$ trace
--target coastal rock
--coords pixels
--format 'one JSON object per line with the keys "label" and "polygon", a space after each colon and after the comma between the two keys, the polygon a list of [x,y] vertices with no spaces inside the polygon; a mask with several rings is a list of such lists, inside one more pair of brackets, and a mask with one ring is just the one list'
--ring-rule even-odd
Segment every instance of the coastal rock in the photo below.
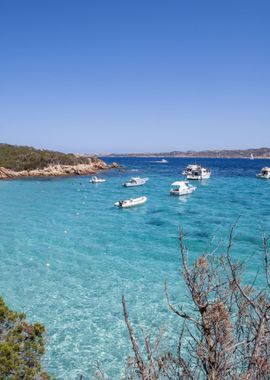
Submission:
{"label": "coastal rock", "polygon": [[9,169],[3,168],[5,167],[0,167],[0,179],[5,179],[18,177],[23,176],[28,176],[28,172],[27,171],[17,172],[13,171]]}
{"label": "coastal rock", "polygon": [[106,170],[119,167],[117,163],[115,163],[108,165],[103,161],[97,158],[89,159],[89,164],[65,165],[51,165],[47,167],[43,168],[39,168],[31,170],[18,171],[18,172],[2,167],[0,167],[0,179],[8,179],[22,177],[49,177],[64,176],[83,175],[96,174],[100,170]]}

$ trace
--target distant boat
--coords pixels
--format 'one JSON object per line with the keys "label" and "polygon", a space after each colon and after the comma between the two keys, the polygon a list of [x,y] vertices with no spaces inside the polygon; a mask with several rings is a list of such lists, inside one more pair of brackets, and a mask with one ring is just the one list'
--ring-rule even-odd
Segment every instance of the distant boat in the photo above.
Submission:
{"label": "distant boat", "polygon": [[270,179],[270,167],[265,167],[263,168],[262,168],[260,173],[258,175],[257,173],[257,178],[266,179]]}
{"label": "distant boat", "polygon": [[107,181],[104,179],[99,178],[95,176],[93,176],[90,180],[89,182],[94,184],[98,183],[102,183]]}
{"label": "distant boat", "polygon": [[252,153],[250,156],[250,160],[254,160],[254,157]]}
{"label": "distant boat", "polygon": [[163,160],[154,161],[154,162],[159,163],[167,163],[169,162],[165,159],[161,159]]}
{"label": "distant boat", "polygon": [[149,179],[150,178],[142,178],[138,177],[134,177],[132,178],[128,181],[122,184],[123,186],[128,187],[132,187],[144,185]]}
{"label": "distant boat", "polygon": [[114,204],[114,206],[121,208],[126,208],[133,207],[135,206],[144,204],[147,200],[147,197],[145,196],[141,196],[143,197],[134,198],[133,200],[133,198],[126,200],[119,201]]}

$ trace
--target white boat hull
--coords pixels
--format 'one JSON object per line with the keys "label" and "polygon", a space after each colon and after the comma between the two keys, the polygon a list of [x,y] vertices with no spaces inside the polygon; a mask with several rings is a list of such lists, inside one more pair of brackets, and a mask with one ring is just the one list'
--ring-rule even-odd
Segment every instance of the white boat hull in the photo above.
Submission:
{"label": "white boat hull", "polygon": [[128,183],[123,183],[123,186],[126,187],[132,187],[141,186],[145,184],[145,182],[141,183],[136,183],[132,184],[134,183],[130,183],[126,182]]}
{"label": "white boat hull", "polygon": [[147,200],[147,197],[143,196],[141,197],[132,199],[132,198],[130,199],[117,202],[114,204],[116,207],[123,208],[127,208],[136,206],[144,204]]}
{"label": "white boat hull", "polygon": [[101,179],[93,180],[93,179],[88,182],[95,184],[99,183],[103,183],[107,181],[105,179]]}
{"label": "white boat hull", "polygon": [[268,175],[257,174],[256,177],[260,179],[270,179],[270,174]]}
{"label": "white boat hull", "polygon": [[134,178],[129,181],[122,184],[125,187],[132,187],[141,186],[145,184],[149,179],[150,178]]}
{"label": "white boat hull", "polygon": [[195,176],[191,174],[186,175],[186,178],[189,180],[198,180],[209,179],[211,177],[211,173],[206,173],[206,174]]}
{"label": "white boat hull", "polygon": [[183,190],[177,190],[171,189],[170,192],[171,195],[182,196],[187,195],[192,193],[197,189],[194,187],[192,188],[191,188]]}

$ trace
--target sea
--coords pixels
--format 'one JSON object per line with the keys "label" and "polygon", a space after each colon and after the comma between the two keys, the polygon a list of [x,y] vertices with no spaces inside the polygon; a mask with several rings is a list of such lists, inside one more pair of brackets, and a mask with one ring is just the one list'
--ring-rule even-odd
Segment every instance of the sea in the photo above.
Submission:
{"label": "sea", "polygon": [[[270,166],[270,160],[254,159],[206,159],[168,158],[168,163],[160,163],[160,158],[139,158],[115,157],[103,159],[107,162],[117,161],[122,167],[100,174],[108,181],[98,184],[91,184],[87,176],[9,180],[0,182],[0,293],[11,309],[25,312],[30,322],[42,322],[46,328],[46,352],[43,363],[46,370],[60,380],[94,379],[99,365],[109,379],[120,379],[125,368],[127,357],[132,354],[132,350],[123,316],[121,297],[125,295],[130,319],[137,334],[151,332],[153,337],[162,331],[168,348],[175,346],[181,322],[168,308],[163,288],[166,281],[173,304],[189,307],[189,301],[181,273],[179,246],[179,231],[183,230],[185,245],[191,262],[203,253],[215,251],[219,254],[225,252],[231,226],[236,224],[232,253],[234,259],[245,262],[245,280],[251,282],[260,270],[263,262],[262,237],[270,232],[270,181],[257,179],[256,175],[263,166]],[[182,179],[182,172],[190,163],[199,163],[213,171],[210,179],[196,182],[197,190],[189,196],[177,197],[169,195],[171,182]],[[146,195],[149,200],[143,205],[128,209],[119,209],[114,206],[115,201]],[[124,188],[121,183],[135,176],[150,177],[144,187]],[[262,279],[259,273],[257,280],[259,286]]]}

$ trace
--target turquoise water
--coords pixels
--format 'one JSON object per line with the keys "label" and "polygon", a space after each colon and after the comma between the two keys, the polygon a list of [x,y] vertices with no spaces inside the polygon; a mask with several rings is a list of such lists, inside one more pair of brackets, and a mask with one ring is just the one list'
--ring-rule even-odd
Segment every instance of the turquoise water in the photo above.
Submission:
{"label": "turquoise water", "polygon": [[[213,171],[212,179],[197,184],[198,190],[190,196],[177,198],[169,196],[170,183],[180,178],[179,174],[191,160],[170,158],[168,164],[159,164],[148,158],[114,159],[127,166],[128,172],[112,171],[103,175],[109,181],[96,185],[89,184],[87,177],[4,181],[0,182],[1,225],[0,232],[0,292],[12,308],[25,311],[31,321],[40,321],[47,326],[47,351],[44,363],[47,369],[59,379],[78,379],[81,373],[85,379],[92,379],[95,372],[95,361],[99,361],[111,378],[119,378],[125,357],[130,353],[130,346],[122,316],[121,297],[125,292],[131,319],[137,324],[157,332],[160,325],[164,325],[169,338],[177,327],[177,320],[167,309],[164,294],[164,280],[168,280],[172,299],[179,303],[186,303],[185,292],[179,273],[178,233],[181,225],[184,230],[191,259],[209,247],[211,240],[213,248],[218,245],[221,252],[225,246],[230,226],[240,217],[234,247],[234,255],[246,261],[247,275],[253,277],[261,263],[261,237],[264,232],[270,233],[270,181],[257,180],[254,175],[269,162],[261,160],[199,160]],[[146,195],[149,200],[145,205],[132,209],[120,210],[112,206],[115,201],[137,195]],[[149,176],[150,181],[143,187],[125,189],[120,184],[132,175]]]}

